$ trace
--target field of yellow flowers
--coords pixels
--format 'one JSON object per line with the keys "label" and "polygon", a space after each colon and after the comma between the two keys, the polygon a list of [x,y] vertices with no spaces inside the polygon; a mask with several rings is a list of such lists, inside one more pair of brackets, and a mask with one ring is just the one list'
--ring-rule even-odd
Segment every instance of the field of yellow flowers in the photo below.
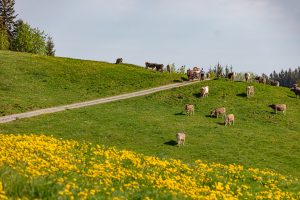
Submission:
{"label": "field of yellow flowers", "polygon": [[300,199],[300,185],[297,179],[281,175],[272,171],[249,168],[234,164],[226,165],[215,163],[206,163],[199,160],[191,164],[186,164],[178,160],[164,160],[154,157],[146,156],[125,150],[119,150],[72,140],[64,140],[42,135],[10,135],[0,134],[0,199],[40,199],[44,198],[51,199]]}

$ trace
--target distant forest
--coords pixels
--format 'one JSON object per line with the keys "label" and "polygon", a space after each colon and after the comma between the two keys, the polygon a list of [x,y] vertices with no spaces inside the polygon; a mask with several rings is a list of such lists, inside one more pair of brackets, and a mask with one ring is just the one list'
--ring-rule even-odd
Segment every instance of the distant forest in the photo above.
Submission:
{"label": "distant forest", "polygon": [[290,68],[287,70],[281,70],[278,74],[276,71],[272,71],[274,72],[270,74],[269,78],[273,80],[278,81],[280,82],[280,86],[291,87],[294,85],[292,84],[300,84],[300,65],[299,67],[293,70]]}

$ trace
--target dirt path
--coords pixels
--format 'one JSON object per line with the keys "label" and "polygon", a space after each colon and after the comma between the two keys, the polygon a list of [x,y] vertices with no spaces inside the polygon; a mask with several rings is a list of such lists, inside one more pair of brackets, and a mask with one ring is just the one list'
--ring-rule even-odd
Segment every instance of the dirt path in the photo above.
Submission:
{"label": "dirt path", "polygon": [[105,103],[116,101],[129,98],[141,96],[153,93],[164,90],[190,85],[198,82],[199,81],[195,81],[191,82],[185,82],[166,85],[154,88],[144,90],[125,94],[110,97],[102,98],[94,100],[77,103],[66,105],[42,109],[28,112],[16,114],[0,117],[0,123],[5,123],[13,121],[17,119],[28,118],[40,115],[45,114],[53,113],[62,111],[67,110],[79,108],[89,106]]}

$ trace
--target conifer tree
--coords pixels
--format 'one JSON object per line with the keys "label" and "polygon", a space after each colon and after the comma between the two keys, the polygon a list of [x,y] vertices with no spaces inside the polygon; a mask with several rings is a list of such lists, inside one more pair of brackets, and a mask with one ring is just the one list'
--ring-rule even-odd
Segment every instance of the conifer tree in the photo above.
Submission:
{"label": "conifer tree", "polygon": [[47,37],[46,50],[46,55],[51,56],[55,56],[54,44],[53,40],[51,36],[49,36]]}
{"label": "conifer tree", "polygon": [[16,24],[15,20],[17,16],[15,13],[14,7],[15,3],[15,0],[0,0],[0,16],[2,17],[2,21],[3,25],[6,29],[9,36],[10,41],[11,40],[14,34],[15,29],[16,25]]}
{"label": "conifer tree", "polygon": [[6,28],[4,27],[2,18],[0,15],[0,50],[5,50],[9,49],[9,38]]}

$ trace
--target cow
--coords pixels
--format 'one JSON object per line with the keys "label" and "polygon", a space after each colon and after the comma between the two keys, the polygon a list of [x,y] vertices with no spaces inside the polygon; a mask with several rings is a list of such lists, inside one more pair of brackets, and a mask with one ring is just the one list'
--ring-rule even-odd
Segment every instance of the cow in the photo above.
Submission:
{"label": "cow", "polygon": [[115,64],[119,64],[123,63],[123,58],[118,58],[117,57],[116,62]]}
{"label": "cow", "polygon": [[226,111],[225,107],[219,107],[221,108],[217,108],[211,111],[211,117],[214,116],[216,116],[218,119],[219,115],[221,115],[225,116],[226,115]]}
{"label": "cow", "polygon": [[164,64],[163,66],[163,64],[159,64],[153,63],[145,62],[145,67],[146,69],[151,68],[152,69],[156,69],[156,71],[164,72],[163,71]]}
{"label": "cow", "polygon": [[228,78],[229,79],[233,81],[234,81],[235,77],[235,73],[234,72],[230,72],[230,74],[229,72],[227,76]]}
{"label": "cow", "polygon": [[204,86],[206,87],[202,87],[200,90],[200,97],[204,98],[207,97],[208,97],[209,91],[209,86]]}
{"label": "cow", "polygon": [[273,80],[269,80],[269,84],[273,86],[279,86],[280,85],[279,81]]}
{"label": "cow", "polygon": [[145,68],[148,69],[148,68],[155,69],[156,67],[155,63],[153,63],[145,62]]}
{"label": "cow", "polygon": [[250,73],[245,73],[244,75],[246,83],[247,82],[250,80],[250,75],[251,77]]}
{"label": "cow", "polygon": [[260,83],[266,84],[267,82],[267,81],[266,77],[262,76],[256,76],[255,79],[256,80]]}
{"label": "cow", "polygon": [[200,76],[201,71],[200,68],[196,67],[193,67],[193,69],[188,69],[187,71],[187,75],[189,79],[189,80],[193,80],[196,79],[200,80],[201,77]]}
{"label": "cow", "polygon": [[177,143],[179,147],[182,145],[184,145],[186,136],[187,135],[183,132],[179,132],[181,133],[177,133],[176,136]]}
{"label": "cow", "polygon": [[163,72],[163,69],[164,65],[162,64],[156,64],[156,71]]}
{"label": "cow", "polygon": [[297,99],[299,96],[300,98],[300,87],[297,87],[296,83],[295,86],[294,84],[292,89],[291,87],[291,92],[292,90],[295,94]]}
{"label": "cow", "polygon": [[224,124],[226,127],[229,123],[229,125],[234,125],[234,123],[235,119],[234,114],[228,114],[225,118]]}
{"label": "cow", "polygon": [[254,94],[254,86],[247,86],[246,90],[247,92],[247,97],[253,96]]}
{"label": "cow", "polygon": [[190,115],[194,115],[194,105],[190,104],[186,104],[185,106],[185,110],[186,114],[190,116]]}
{"label": "cow", "polygon": [[282,111],[284,115],[286,112],[287,107],[286,104],[272,104],[267,107],[271,107],[274,111],[275,110],[276,115],[277,113],[277,111]]}

